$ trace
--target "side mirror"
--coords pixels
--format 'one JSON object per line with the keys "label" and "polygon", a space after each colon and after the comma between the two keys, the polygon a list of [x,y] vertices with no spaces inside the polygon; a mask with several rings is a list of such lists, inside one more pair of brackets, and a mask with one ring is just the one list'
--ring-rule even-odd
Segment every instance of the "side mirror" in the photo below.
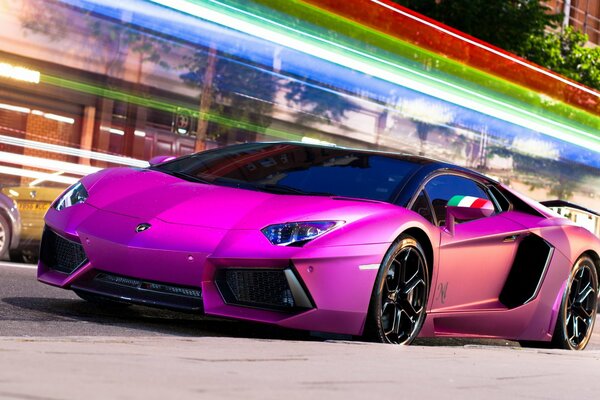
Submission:
{"label": "side mirror", "polygon": [[467,221],[490,216],[494,213],[495,210],[491,200],[469,196],[456,195],[449,200],[446,207],[446,221],[445,226],[448,232],[453,235],[454,233],[455,219]]}
{"label": "side mirror", "polygon": [[170,161],[176,158],[175,156],[161,155],[151,158],[149,161],[150,166],[152,166],[163,163],[169,161]]}

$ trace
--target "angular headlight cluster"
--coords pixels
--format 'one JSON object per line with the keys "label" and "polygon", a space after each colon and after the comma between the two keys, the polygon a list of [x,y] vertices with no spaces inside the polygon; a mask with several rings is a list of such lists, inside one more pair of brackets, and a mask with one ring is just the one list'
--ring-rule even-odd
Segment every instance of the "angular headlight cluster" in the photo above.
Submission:
{"label": "angular headlight cluster", "polygon": [[72,186],[54,203],[53,207],[59,211],[63,209],[67,208],[76,204],[82,203],[88,198],[88,194],[85,188],[82,183],[78,182]]}
{"label": "angular headlight cluster", "polygon": [[316,238],[324,234],[343,223],[343,221],[308,221],[304,222],[295,222],[271,225],[262,229],[262,232],[273,245],[288,245],[296,243],[302,243]]}

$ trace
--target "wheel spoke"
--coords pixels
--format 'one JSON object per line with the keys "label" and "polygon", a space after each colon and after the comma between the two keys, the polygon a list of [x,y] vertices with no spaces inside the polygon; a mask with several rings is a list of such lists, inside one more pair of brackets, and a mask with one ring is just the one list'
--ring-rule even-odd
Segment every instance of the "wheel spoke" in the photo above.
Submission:
{"label": "wheel spoke", "polygon": [[394,333],[398,339],[400,335],[401,321],[401,316],[402,310],[397,308],[396,309],[396,310],[394,322]]}
{"label": "wheel spoke", "polygon": [[415,274],[415,276],[413,276],[409,282],[407,282],[402,290],[402,293],[406,296],[408,295],[416,289],[419,285],[424,284],[424,283],[423,279]]}
{"label": "wheel spoke", "polygon": [[388,301],[383,304],[382,309],[382,315],[381,317],[383,330],[385,335],[388,336],[393,333],[396,325],[397,313],[396,305],[393,301]]}
{"label": "wheel spoke", "polygon": [[579,336],[579,322],[578,324],[579,319],[578,317],[574,317],[573,320],[573,334],[574,338],[578,338]]}
{"label": "wheel spoke", "polygon": [[398,289],[400,282],[400,274],[401,266],[395,259],[389,267],[385,282],[385,285],[388,292],[394,292]]}
{"label": "wheel spoke", "polygon": [[590,294],[594,293],[591,282],[588,282],[586,286],[580,291],[577,294],[576,302],[580,304],[582,304]]}
{"label": "wheel spoke", "polygon": [[421,307],[417,310],[414,305],[407,301],[404,301],[402,305],[402,309],[406,312],[407,316],[412,320],[418,317],[420,310],[421,312]]}

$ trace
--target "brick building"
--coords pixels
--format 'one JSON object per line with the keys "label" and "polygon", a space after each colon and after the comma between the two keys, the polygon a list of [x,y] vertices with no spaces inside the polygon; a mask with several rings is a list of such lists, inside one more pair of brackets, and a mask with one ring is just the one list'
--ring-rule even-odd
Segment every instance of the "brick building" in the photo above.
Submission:
{"label": "brick building", "polygon": [[588,35],[589,39],[591,45],[600,45],[600,0],[552,0],[547,3],[554,11],[565,15],[563,26],[571,26]]}

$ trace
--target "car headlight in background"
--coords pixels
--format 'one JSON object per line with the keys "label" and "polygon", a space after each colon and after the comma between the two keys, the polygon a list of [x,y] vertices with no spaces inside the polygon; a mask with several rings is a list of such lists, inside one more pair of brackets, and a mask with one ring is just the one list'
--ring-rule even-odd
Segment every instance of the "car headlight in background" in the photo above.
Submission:
{"label": "car headlight in background", "polygon": [[301,244],[314,239],[328,232],[343,223],[343,221],[308,221],[304,222],[294,222],[271,225],[266,227],[261,230],[262,232],[273,245],[286,245]]}
{"label": "car headlight in background", "polygon": [[67,208],[76,204],[82,203],[88,198],[88,194],[85,188],[80,181],[72,186],[60,197],[57,200],[53,205],[54,208],[59,211],[63,209]]}

